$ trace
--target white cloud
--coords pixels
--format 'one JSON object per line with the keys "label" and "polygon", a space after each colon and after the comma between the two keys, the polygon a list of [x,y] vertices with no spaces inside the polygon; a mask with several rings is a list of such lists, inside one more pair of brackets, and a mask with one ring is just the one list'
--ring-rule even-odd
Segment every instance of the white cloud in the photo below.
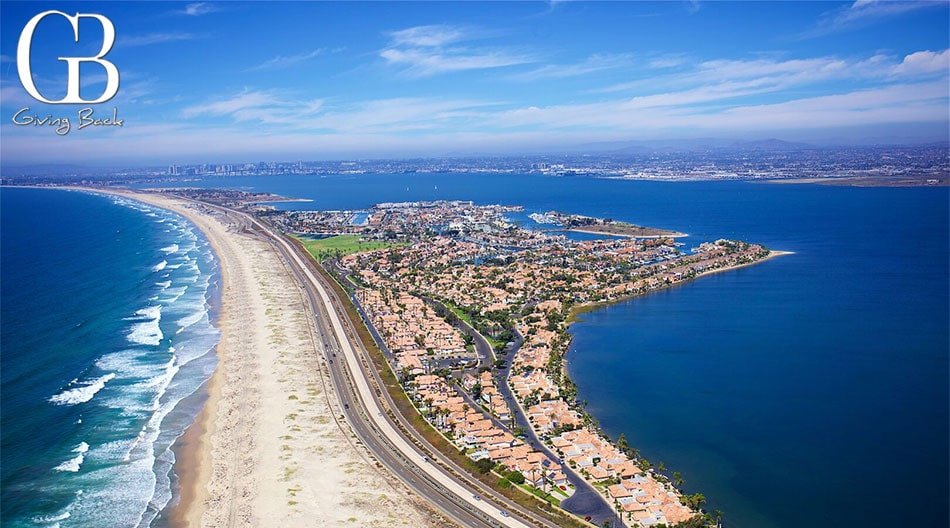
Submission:
{"label": "white cloud", "polygon": [[405,66],[409,73],[422,76],[440,73],[504,67],[531,62],[526,57],[508,54],[504,52],[479,52],[465,49],[435,50],[430,50],[418,48],[410,49],[401,49],[391,48],[380,51],[380,56],[392,64]]}
{"label": "white cloud", "polygon": [[529,57],[504,50],[479,47],[475,48],[457,45],[463,42],[477,39],[483,36],[476,31],[453,26],[417,26],[389,33],[391,39],[390,46],[380,51],[379,55],[389,63],[403,67],[405,72],[412,75],[425,76],[448,72],[498,68],[534,62]]}
{"label": "white cloud", "polygon": [[552,130],[585,128],[597,130],[655,131],[677,129],[725,131],[808,129],[832,128],[875,124],[947,121],[948,86],[944,81],[893,85],[826,96],[798,98],[776,103],[751,105],[735,104],[728,106],[693,106],[698,103],[722,100],[740,95],[743,89],[754,88],[738,86],[699,88],[689,91],[586,104],[528,107],[504,112],[491,118],[501,127],[533,127]]}
{"label": "white cloud", "polygon": [[835,57],[826,57],[791,59],[762,58],[749,60],[733,59],[708,60],[667,75],[653,75],[648,78],[615,84],[595,91],[595,93],[636,92],[663,90],[675,91],[718,83],[727,83],[757,81],[761,92],[776,92],[790,88],[835,80],[846,80],[884,81],[895,77],[914,78],[936,73],[947,73],[947,63],[950,53],[945,50],[941,52],[923,51],[900,58],[879,53],[866,58],[846,59]]}
{"label": "white cloud", "polygon": [[307,122],[309,118],[320,111],[324,103],[323,99],[297,100],[281,97],[276,91],[246,89],[240,93],[223,99],[190,106],[183,109],[181,115],[187,119],[204,116],[211,117],[228,117],[237,122],[256,122],[265,124],[298,126]]}
{"label": "white cloud", "polygon": [[429,25],[425,26],[417,26],[389,33],[393,46],[424,47],[439,47],[466,39],[470,38],[467,31],[457,27],[442,25]]}
{"label": "white cloud", "polygon": [[177,13],[189,16],[200,16],[214,12],[219,11],[219,9],[216,5],[206,2],[189,3],[184,9]]}
{"label": "white cloud", "polygon": [[477,110],[498,104],[493,102],[485,101],[432,98],[399,98],[381,99],[329,106],[321,99],[299,101],[267,90],[245,90],[227,98],[188,107],[182,111],[182,116],[189,119],[199,117],[226,117],[238,122],[254,122],[273,125],[286,125],[295,128],[331,133],[365,133],[430,130],[477,115]]}
{"label": "white cloud", "polygon": [[530,81],[546,79],[554,79],[575,77],[597,72],[629,66],[632,62],[632,54],[593,54],[583,61],[570,64],[551,64],[542,66],[529,71],[510,76],[514,79]]}
{"label": "white cloud", "polygon": [[663,69],[674,68],[682,65],[687,62],[686,57],[682,55],[663,55],[651,59],[646,63],[650,68],[659,69]]}
{"label": "white cloud", "polygon": [[950,69],[950,49],[946,49],[939,52],[926,50],[913,53],[906,56],[901,63],[894,68],[894,73],[900,75],[913,75],[918,74],[941,73],[947,74]]}
{"label": "white cloud", "polygon": [[13,107],[34,106],[40,103],[28,95],[21,85],[17,82],[4,82],[0,87],[0,106],[5,107]]}
{"label": "white cloud", "polygon": [[323,54],[325,51],[323,48],[288,56],[279,55],[246,70],[250,72],[255,71],[264,71],[281,69],[293,66],[313,59]]}
{"label": "white cloud", "polygon": [[181,32],[159,32],[147,34],[128,36],[119,39],[118,45],[122,47],[130,47],[143,46],[161,43],[190,40],[196,38],[193,34]]}
{"label": "white cloud", "polygon": [[821,36],[836,32],[864,26],[880,20],[918,10],[931,7],[945,6],[947,2],[935,1],[901,0],[902,1],[878,0],[856,0],[850,6],[846,6],[824,13],[814,28],[800,35],[801,38],[809,38]]}
{"label": "white cloud", "polygon": [[319,129],[324,129],[336,132],[369,133],[435,129],[462,122],[470,122],[472,118],[479,115],[477,110],[499,104],[489,101],[431,98],[392,98],[388,99],[371,100],[353,105],[347,105],[325,113],[310,120],[308,126]]}

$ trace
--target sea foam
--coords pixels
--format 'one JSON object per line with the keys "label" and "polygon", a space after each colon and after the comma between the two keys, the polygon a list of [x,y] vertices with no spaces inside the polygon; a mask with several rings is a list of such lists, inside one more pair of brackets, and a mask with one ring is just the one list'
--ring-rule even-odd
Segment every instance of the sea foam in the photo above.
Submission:
{"label": "sea foam", "polygon": [[136,312],[136,317],[130,319],[135,319],[144,318],[145,320],[134,324],[127,337],[129,341],[137,344],[154,346],[159,344],[164,337],[159,325],[161,318],[161,306],[150,306]]}
{"label": "sea foam", "polygon": [[52,397],[48,400],[52,403],[63,405],[73,405],[86,402],[92,399],[99,391],[103,389],[106,383],[115,377],[115,373],[109,373],[91,381],[82,383],[80,386],[66,390]]}
{"label": "sea foam", "polygon": [[161,262],[155,265],[152,269],[154,272],[158,272],[164,270],[168,264],[167,260],[162,260]]}
{"label": "sea foam", "polygon": [[57,471],[72,472],[79,472],[81,465],[84,460],[85,454],[89,449],[89,445],[85,442],[81,442],[77,447],[71,450],[78,455],[66,461],[53,468]]}

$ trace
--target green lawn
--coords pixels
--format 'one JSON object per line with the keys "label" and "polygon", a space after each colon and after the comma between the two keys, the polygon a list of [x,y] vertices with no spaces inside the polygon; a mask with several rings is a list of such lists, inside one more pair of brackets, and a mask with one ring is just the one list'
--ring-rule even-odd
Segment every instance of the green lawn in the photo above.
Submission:
{"label": "green lawn", "polygon": [[561,501],[553,496],[542,491],[534,487],[527,484],[523,484],[519,486],[526,491],[552,504],[552,505],[560,507]]}
{"label": "green lawn", "polygon": [[370,240],[362,240],[359,235],[338,235],[321,239],[313,239],[302,237],[297,237],[311,255],[319,261],[334,255],[340,256],[396,246],[401,244],[394,242],[390,242]]}
{"label": "green lawn", "polygon": [[[460,307],[450,302],[443,302],[444,305],[453,313],[463,321],[474,328],[478,329],[480,325],[477,325],[471,314]],[[483,334],[483,335],[491,347],[498,351],[502,350],[507,343],[494,338],[492,336]]]}

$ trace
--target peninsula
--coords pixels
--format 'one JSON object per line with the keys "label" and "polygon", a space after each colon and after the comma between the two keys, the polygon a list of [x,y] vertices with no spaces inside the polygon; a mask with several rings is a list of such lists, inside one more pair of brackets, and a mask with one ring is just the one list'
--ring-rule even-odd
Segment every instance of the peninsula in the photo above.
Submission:
{"label": "peninsula", "polygon": [[350,300],[356,322],[367,325],[366,338],[380,353],[374,360],[384,379],[389,375],[406,405],[395,406],[432,446],[501,496],[516,501],[522,493],[540,504],[524,503],[584,521],[618,523],[630,526],[707,526],[720,520],[701,509],[706,498],[699,492],[683,493],[683,477],[654,466],[623,438],[609,439],[578,402],[575,386],[566,375],[563,360],[570,343],[569,325],[575,311],[658,290],[708,274],[757,263],[782,254],[756,244],[730,240],[708,241],[688,250],[673,239],[673,232],[560,213],[548,213],[544,219],[572,226],[577,223],[617,229],[649,229],[649,233],[598,240],[574,241],[563,235],[516,225],[505,214],[522,210],[517,206],[480,205],[464,201],[385,203],[364,211],[254,211],[257,217],[277,230],[297,237]]}

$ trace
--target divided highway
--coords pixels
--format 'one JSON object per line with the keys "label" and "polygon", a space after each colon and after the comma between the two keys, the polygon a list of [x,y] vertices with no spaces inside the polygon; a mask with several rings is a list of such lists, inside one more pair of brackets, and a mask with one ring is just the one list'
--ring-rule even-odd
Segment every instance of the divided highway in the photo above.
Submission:
{"label": "divided highway", "polygon": [[458,523],[467,527],[551,528],[555,525],[492,491],[465,474],[463,470],[434,450],[429,453],[423,451],[416,443],[426,444],[417,437],[415,442],[405,432],[415,435],[391,402],[386,401],[393,410],[392,415],[385,410],[380,400],[389,400],[388,392],[375,390],[370,380],[375,379],[377,387],[383,387],[377,372],[363,361],[346,326],[334,304],[342,302],[314,271],[311,259],[301,248],[253,217],[227,208],[197,202],[203,207],[214,209],[228,217],[241,229],[271,242],[282,255],[303,289],[315,319],[317,331],[325,351],[331,377],[347,420],[356,434],[378,460],[414,491]]}

